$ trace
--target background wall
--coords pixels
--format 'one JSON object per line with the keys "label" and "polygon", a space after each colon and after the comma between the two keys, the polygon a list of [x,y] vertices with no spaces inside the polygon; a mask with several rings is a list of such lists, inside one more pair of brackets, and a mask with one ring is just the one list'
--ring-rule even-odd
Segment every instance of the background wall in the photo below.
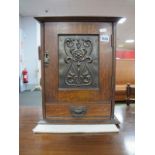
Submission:
{"label": "background wall", "polygon": [[[40,30],[38,22],[32,17],[26,17],[20,16],[20,54],[19,58],[20,64],[20,85],[20,90],[23,91],[27,89],[32,89],[37,85],[39,84],[39,79],[38,79],[40,70],[38,56],[38,47],[40,44],[40,39],[39,41],[40,36],[39,35]],[[22,79],[22,70],[25,68],[25,66],[28,71],[28,77],[29,81],[27,85],[23,84]]]}

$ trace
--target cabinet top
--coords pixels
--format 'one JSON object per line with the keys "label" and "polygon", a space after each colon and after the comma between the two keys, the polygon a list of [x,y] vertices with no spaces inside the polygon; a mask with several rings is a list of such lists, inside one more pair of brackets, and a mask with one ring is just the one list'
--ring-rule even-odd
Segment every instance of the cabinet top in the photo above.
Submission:
{"label": "cabinet top", "polygon": [[33,17],[40,22],[115,22],[119,21],[122,17],[110,17],[106,16],[108,17],[98,16],[57,16],[53,17],[55,16],[50,17],[46,16],[48,17]]}

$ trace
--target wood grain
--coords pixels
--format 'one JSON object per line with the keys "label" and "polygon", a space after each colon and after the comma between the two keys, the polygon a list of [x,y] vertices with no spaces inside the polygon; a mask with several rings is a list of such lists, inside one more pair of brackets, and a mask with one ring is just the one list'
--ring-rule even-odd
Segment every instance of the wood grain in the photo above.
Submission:
{"label": "wood grain", "polygon": [[42,93],[42,111],[43,117],[45,120],[46,114],[45,103],[44,105],[45,101],[45,89],[44,91],[45,87],[45,83],[44,74],[45,76],[44,67],[44,55],[45,45],[44,41],[45,43],[44,37],[45,39],[44,34],[45,36],[44,31],[44,23],[41,23],[40,28],[41,43],[40,52],[41,67],[41,79]]}
{"label": "wood grain", "polygon": [[87,105],[81,104],[83,105],[76,105],[70,104],[72,105],[60,104],[62,105],[54,104],[46,104],[46,110],[47,108],[46,115],[49,116],[64,117],[68,116],[72,117],[71,111],[71,107],[73,106],[78,108],[78,107],[82,106],[86,107],[87,110],[85,115],[83,116],[86,117],[93,116],[91,117],[100,116],[110,116],[111,110],[111,105],[109,104],[99,104]]}
{"label": "wood grain", "polygon": [[[108,120],[114,119],[114,100],[115,94],[114,96],[115,90],[115,49],[116,45],[115,41],[116,37],[116,22],[121,18],[117,17],[42,17],[35,18],[41,22],[42,22],[42,43],[41,41],[42,47],[42,72],[43,102],[43,116],[45,120],[48,117],[54,117],[55,114],[58,113],[58,117],[65,117],[69,115],[69,111],[67,106],[76,104],[85,106],[88,103],[94,103],[93,108],[89,104],[89,111],[86,115],[94,117],[100,117],[108,115],[110,119]],[[90,34],[88,35],[95,34],[100,36],[104,34],[100,29],[106,29],[106,33],[109,37],[109,40],[106,42],[99,39],[99,78],[98,76],[99,82],[99,87],[96,89],[59,89],[59,67],[58,63],[59,58],[58,45],[58,38],[59,34]],[[49,64],[43,64],[43,57],[45,50],[49,55]],[[105,106],[100,104],[100,108],[96,104],[101,101],[103,105],[106,101],[109,105],[105,105],[110,109],[107,110]],[[57,106],[52,108],[53,103],[59,104]],[[63,107],[63,103],[67,103],[66,107]],[[49,102],[52,105],[48,105]]]}
{"label": "wood grain", "polygon": [[56,101],[63,102],[82,102],[108,100],[112,99],[111,98],[111,88],[112,66],[112,49],[110,41],[109,43],[100,42],[99,63],[99,84],[100,86],[98,90],[91,90],[93,89],[87,90],[60,90],[58,87],[58,72],[59,74],[58,67],[58,34],[100,34],[99,30],[104,27],[106,27],[109,34],[110,36],[112,32],[112,27],[110,23],[91,23],[91,24],[87,22],[83,23],[78,22],[80,23],[73,22],[68,24],[69,23],[62,22],[64,23],[60,23],[48,22],[50,23],[45,23],[45,50],[49,51],[49,56],[51,60],[51,61],[49,65],[45,67],[45,101],[48,102]]}
{"label": "wood grain", "polygon": [[112,17],[108,16],[110,17],[96,16],[54,16],[56,17],[52,16],[54,17],[35,17],[35,19],[36,19],[40,22],[115,22],[119,21],[122,17]]}
{"label": "wood grain", "polygon": [[120,133],[88,134],[33,134],[32,130],[36,125],[39,120],[42,119],[42,108],[37,106],[24,106],[20,107],[20,135],[19,154],[22,155],[134,155],[134,120],[135,122],[134,115],[134,105],[127,107],[125,104],[123,105],[116,106],[115,114],[121,118],[123,118],[120,125]]}

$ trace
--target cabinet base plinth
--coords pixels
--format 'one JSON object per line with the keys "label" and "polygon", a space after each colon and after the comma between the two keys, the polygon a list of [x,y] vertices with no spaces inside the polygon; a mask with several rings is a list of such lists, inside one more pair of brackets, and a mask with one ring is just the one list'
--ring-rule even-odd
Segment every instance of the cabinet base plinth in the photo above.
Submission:
{"label": "cabinet base plinth", "polygon": [[100,119],[101,120],[95,119],[97,120],[93,119],[95,120],[77,120],[73,121],[67,120],[52,120],[44,119],[39,121],[38,124],[114,124],[118,125],[120,124],[119,120],[115,117],[114,118],[102,120]]}

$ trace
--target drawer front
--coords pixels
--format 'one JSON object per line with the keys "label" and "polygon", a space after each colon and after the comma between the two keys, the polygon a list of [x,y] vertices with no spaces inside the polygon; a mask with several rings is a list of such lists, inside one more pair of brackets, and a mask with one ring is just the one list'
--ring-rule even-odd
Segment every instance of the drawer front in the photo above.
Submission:
{"label": "drawer front", "polygon": [[46,117],[63,117],[78,118],[95,117],[109,117],[111,113],[111,104],[103,104],[87,105],[74,105],[60,104],[62,105],[54,104],[47,104],[46,107]]}

